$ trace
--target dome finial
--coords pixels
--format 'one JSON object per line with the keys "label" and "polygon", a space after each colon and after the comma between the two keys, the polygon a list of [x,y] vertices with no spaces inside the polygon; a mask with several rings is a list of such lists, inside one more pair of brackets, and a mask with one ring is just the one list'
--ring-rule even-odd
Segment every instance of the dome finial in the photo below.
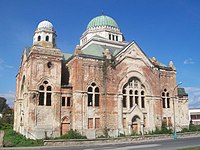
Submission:
{"label": "dome finial", "polygon": [[106,14],[104,12],[103,9],[101,14],[104,15]]}

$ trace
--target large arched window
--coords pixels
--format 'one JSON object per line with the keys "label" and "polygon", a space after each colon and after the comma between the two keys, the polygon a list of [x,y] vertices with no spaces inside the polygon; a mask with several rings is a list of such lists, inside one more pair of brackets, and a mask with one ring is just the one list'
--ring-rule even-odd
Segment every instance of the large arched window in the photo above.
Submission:
{"label": "large arched window", "polygon": [[42,105],[51,106],[51,102],[52,88],[48,83],[48,81],[44,81],[42,85],[39,86],[39,105]]}
{"label": "large arched window", "polygon": [[170,108],[170,102],[169,91],[168,93],[167,89],[163,89],[165,90],[162,92],[162,107],[165,108]]}
{"label": "large arched window", "polygon": [[98,108],[100,101],[100,97],[99,88],[95,85],[97,84],[93,83],[88,87],[88,106],[97,106]]}
{"label": "large arched window", "polygon": [[128,83],[125,84],[123,88],[122,95],[123,93],[123,107],[127,107],[131,109],[134,105],[135,104],[139,106],[141,108],[145,108],[145,88],[144,86],[139,79],[135,78],[130,78],[132,79],[129,79]]}

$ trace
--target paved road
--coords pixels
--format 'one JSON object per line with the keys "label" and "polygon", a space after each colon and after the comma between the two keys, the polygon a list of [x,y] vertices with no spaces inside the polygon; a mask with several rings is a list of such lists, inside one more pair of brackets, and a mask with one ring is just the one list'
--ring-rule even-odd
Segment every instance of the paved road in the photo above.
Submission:
{"label": "paved road", "polygon": [[174,140],[173,139],[169,140],[152,141],[142,142],[138,142],[113,144],[109,144],[91,145],[74,146],[58,147],[36,147],[26,148],[2,148],[7,150],[9,149],[28,150],[69,150],[148,150],[176,150],[182,148],[197,146],[200,146],[200,137],[193,137],[191,138],[185,138]]}

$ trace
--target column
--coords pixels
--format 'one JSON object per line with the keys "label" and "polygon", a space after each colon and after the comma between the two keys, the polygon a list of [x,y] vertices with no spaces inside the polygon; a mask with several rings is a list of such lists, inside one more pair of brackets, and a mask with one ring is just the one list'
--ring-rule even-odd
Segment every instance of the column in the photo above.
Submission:
{"label": "column", "polygon": [[118,103],[118,126],[119,132],[122,132],[123,134],[123,108],[122,104],[123,96],[122,94],[119,94],[117,99]]}

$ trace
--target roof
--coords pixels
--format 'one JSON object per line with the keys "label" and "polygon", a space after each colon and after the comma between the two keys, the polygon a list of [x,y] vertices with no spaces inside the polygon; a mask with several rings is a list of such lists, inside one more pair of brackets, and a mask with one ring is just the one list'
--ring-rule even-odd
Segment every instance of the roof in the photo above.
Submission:
{"label": "roof", "polygon": [[37,28],[53,28],[53,27],[52,23],[46,20],[43,21],[39,23]]}
{"label": "roof", "polygon": [[102,16],[98,16],[92,19],[89,23],[87,27],[87,29],[98,27],[111,27],[119,29],[119,28],[115,20],[114,19],[110,17],[105,15],[100,15]]}
{"label": "roof", "polygon": [[118,48],[110,46],[104,45],[96,44],[92,43],[94,44],[91,44],[86,48],[83,50],[82,49],[82,54],[92,55],[94,56],[103,57],[103,53],[107,48],[111,54],[112,56],[113,54],[113,56],[121,50],[121,48]]}
{"label": "roof", "polygon": [[184,88],[178,88],[178,96],[188,96],[188,94],[186,93]]}
{"label": "roof", "polygon": [[65,53],[63,53],[63,61],[65,61],[69,59],[73,54]]}

